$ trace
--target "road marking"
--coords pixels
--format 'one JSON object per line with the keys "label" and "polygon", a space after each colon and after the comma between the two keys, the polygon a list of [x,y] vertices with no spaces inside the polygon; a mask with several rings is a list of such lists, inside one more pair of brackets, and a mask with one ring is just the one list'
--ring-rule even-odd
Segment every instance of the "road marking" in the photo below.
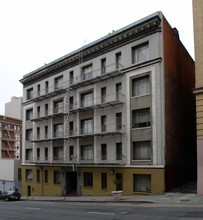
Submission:
{"label": "road marking", "polygon": [[26,207],[26,209],[31,210],[41,210],[41,208],[38,208]]}
{"label": "road marking", "polygon": [[88,214],[92,214],[103,215],[115,215],[115,213],[109,213],[95,212],[88,212]]}

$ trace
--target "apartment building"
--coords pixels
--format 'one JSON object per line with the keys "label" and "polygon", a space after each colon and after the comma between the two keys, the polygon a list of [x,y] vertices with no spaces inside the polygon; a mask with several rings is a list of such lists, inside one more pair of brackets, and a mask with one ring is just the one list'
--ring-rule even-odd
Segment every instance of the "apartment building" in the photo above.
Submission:
{"label": "apartment building", "polygon": [[24,87],[23,92],[23,149],[22,172],[22,195],[47,195],[51,196],[86,195],[109,195],[117,188],[113,183],[114,178],[124,180],[118,187],[124,195],[141,194],[161,194],[194,178],[195,163],[195,105],[192,90],[194,86],[194,62],[180,41],[177,29],[172,29],[161,12],[157,12],[91,43],[27,74],[20,80]]}
{"label": "apartment building", "polygon": [[21,189],[21,170],[22,148],[22,121],[18,119],[9,117],[2,115],[0,115],[0,189],[1,191],[5,191],[15,187],[19,189],[19,192]]}
{"label": "apartment building", "polygon": [[203,2],[199,0],[193,0],[193,15],[194,31],[194,35],[195,57],[195,73],[196,79],[194,93],[196,97],[196,109],[197,131],[197,193],[199,194],[203,194],[203,159],[202,161],[203,153],[203,113],[202,109],[203,103],[203,77],[202,73],[203,63],[202,64],[203,56],[203,27],[202,29],[203,21],[203,12],[202,14],[203,6]]}

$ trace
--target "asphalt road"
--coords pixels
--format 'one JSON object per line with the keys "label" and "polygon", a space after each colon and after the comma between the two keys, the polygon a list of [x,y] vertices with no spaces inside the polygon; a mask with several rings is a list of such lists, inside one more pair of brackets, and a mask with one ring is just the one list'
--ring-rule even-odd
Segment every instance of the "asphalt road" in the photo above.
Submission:
{"label": "asphalt road", "polygon": [[87,219],[94,220],[92,219],[103,220],[147,220],[145,219],[155,220],[203,220],[203,208],[201,207],[190,206],[190,207],[185,206],[181,207],[154,207],[149,205],[125,204],[115,204],[107,203],[109,204],[97,203],[94,204],[90,203],[80,203],[58,202],[17,201],[13,201],[8,202],[0,201],[0,220],[12,220],[14,219],[21,220],[81,220]]}

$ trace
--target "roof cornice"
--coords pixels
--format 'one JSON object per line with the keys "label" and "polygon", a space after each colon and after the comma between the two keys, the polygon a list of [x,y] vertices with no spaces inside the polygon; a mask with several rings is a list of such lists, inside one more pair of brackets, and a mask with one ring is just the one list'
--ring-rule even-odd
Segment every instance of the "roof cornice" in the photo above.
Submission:
{"label": "roof cornice", "polygon": [[30,73],[25,75],[20,81],[24,86],[26,86],[40,79],[45,78],[56,73],[74,66],[79,64],[80,59],[82,53],[83,62],[121,46],[126,44],[134,40],[144,37],[160,30],[160,26],[161,20],[159,13],[155,13],[154,16],[146,17],[149,19],[143,19],[140,21],[127,26],[117,31],[115,31],[110,34],[81,48],[54,61],[37,69]]}

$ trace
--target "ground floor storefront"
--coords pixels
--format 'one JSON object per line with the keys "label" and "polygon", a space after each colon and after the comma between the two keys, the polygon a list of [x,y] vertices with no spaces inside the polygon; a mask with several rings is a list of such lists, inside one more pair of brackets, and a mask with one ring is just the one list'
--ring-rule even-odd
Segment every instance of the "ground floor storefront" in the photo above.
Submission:
{"label": "ground floor storefront", "polygon": [[77,169],[72,169],[72,166],[68,167],[56,166],[22,166],[22,195],[25,196],[93,196],[99,195],[104,196],[112,195],[112,191],[117,190],[123,191],[123,195],[147,194],[154,195],[163,194],[165,191],[165,170],[161,168],[139,168],[101,167],[97,168],[93,167],[77,167]]}

